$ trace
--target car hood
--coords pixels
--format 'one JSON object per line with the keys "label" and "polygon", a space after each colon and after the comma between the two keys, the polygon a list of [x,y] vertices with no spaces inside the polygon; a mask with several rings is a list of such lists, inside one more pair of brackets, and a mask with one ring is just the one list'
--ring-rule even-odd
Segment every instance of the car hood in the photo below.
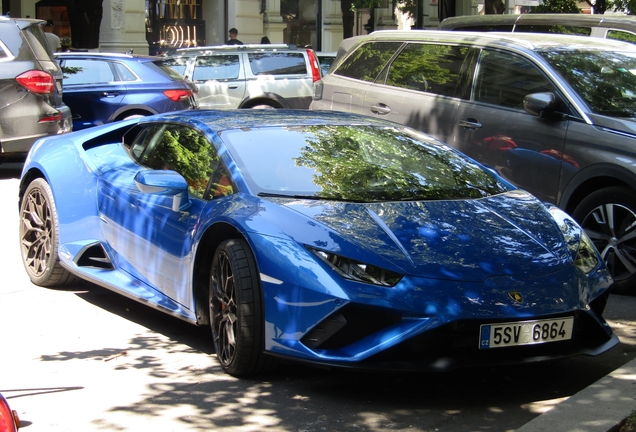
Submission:
{"label": "car hood", "polygon": [[467,200],[369,203],[348,203],[323,201],[311,202],[304,200],[268,199],[311,220],[304,224],[269,209],[269,216],[279,219],[279,231],[308,246],[330,251],[361,261],[421,277],[467,281],[483,281],[493,275],[514,275],[525,278],[539,277],[571,265],[573,260],[566,239],[546,207],[534,197],[522,191],[513,191],[484,199]]}

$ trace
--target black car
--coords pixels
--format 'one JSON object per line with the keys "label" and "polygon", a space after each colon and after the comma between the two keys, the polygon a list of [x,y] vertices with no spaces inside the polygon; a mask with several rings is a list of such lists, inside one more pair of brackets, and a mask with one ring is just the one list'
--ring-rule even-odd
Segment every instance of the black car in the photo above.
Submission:
{"label": "black car", "polygon": [[72,131],[71,111],[62,101],[62,72],[59,65],[46,49],[46,39],[41,24],[45,21],[29,19],[15,19],[2,16],[0,20],[0,98],[2,105],[0,112],[0,162],[10,156],[24,157],[35,141],[42,137]]}

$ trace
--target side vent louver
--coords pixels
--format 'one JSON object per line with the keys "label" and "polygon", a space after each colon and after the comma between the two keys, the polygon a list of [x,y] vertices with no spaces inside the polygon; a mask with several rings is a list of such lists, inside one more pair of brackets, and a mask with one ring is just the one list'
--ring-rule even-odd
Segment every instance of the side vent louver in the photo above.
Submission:
{"label": "side vent louver", "polygon": [[88,246],[81,251],[76,258],[76,264],[80,267],[90,267],[110,270],[114,268],[111,261],[100,242],[95,244]]}

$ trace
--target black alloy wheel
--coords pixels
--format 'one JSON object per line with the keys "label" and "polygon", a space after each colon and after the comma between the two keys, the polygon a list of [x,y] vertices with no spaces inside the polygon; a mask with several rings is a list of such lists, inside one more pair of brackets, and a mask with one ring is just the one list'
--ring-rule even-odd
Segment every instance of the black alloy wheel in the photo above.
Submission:
{"label": "black alloy wheel", "polygon": [[636,192],[626,187],[620,186],[615,186],[598,190],[592,193],[578,204],[572,216],[578,221],[592,240],[607,266],[615,282],[612,289],[616,292],[636,294]]}
{"label": "black alloy wheel", "polygon": [[209,293],[210,320],[215,351],[222,368],[226,373],[236,376],[242,376],[266,371],[273,366],[273,358],[264,354],[263,318],[260,281],[255,261],[248,245],[244,240],[232,239],[224,242],[218,247],[213,257]]}

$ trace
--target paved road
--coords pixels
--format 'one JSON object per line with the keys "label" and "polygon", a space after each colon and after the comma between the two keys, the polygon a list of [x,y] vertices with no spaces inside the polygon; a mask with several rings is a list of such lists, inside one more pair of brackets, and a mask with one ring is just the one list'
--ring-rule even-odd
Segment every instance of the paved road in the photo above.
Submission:
{"label": "paved road", "polygon": [[18,171],[0,168],[0,273],[3,279],[0,285],[0,389],[23,420],[24,432],[153,431],[358,431],[512,431],[636,356],[636,297],[611,296],[606,315],[623,342],[612,351],[595,358],[581,357],[538,365],[465,370],[441,374],[375,374],[325,370],[288,364],[273,374],[256,379],[239,380],[223,374],[213,354],[208,329],[200,329],[88,283],[65,289],[42,289],[31,284],[21,266],[18,247],[17,182]]}

